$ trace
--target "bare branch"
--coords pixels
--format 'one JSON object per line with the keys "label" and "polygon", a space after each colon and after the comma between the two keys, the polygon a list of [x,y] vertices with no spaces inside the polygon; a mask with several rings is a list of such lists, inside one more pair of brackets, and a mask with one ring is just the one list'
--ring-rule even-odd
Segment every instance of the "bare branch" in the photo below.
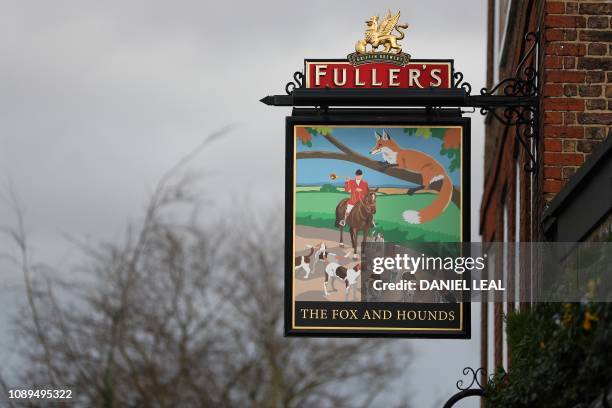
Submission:
{"label": "bare branch", "polygon": [[[40,276],[32,276],[27,242],[23,228],[16,228],[15,241],[22,250],[22,260],[30,300],[19,333],[25,341],[22,385],[32,387],[55,384],[74,389],[80,406],[341,406],[375,405],[374,398],[386,389],[385,379],[394,378],[407,361],[399,358],[387,359],[385,350],[393,349],[395,343],[364,339],[342,341],[304,338],[290,340],[283,337],[283,224],[273,211],[246,212],[228,222],[211,223],[206,227],[196,224],[192,213],[184,220],[172,211],[175,205],[192,204],[192,178],[181,178],[179,173],[184,166],[178,164],[160,180],[145,210],[145,216],[139,228],[128,228],[123,242],[76,243],[86,258],[79,270],[84,282],[75,285],[49,279],[43,289],[38,291]],[[191,153],[181,163],[189,160]]]}

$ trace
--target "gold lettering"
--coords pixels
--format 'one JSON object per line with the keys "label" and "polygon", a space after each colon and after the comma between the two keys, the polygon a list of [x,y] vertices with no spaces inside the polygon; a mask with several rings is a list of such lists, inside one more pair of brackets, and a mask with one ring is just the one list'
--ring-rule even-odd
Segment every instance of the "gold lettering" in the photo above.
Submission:
{"label": "gold lettering", "polygon": [[409,86],[413,86],[415,85],[415,83],[418,88],[423,88],[419,81],[420,73],[420,71],[416,69],[410,69],[409,72]]}
{"label": "gold lettering", "polygon": [[441,70],[439,69],[432,69],[431,74],[431,79],[436,81],[430,81],[430,86],[433,87],[438,87],[441,85],[442,81],[441,77],[439,76],[441,72]]}
{"label": "gold lettering", "polygon": [[326,74],[327,65],[316,65],[315,70],[315,84],[316,86],[320,86],[320,78]]}
{"label": "gold lettering", "polygon": [[377,71],[376,69],[372,69],[372,86],[381,86],[382,84],[382,82],[377,82]]}
{"label": "gold lettering", "polygon": [[344,67],[341,71],[342,75],[342,80],[339,80],[338,77],[338,71],[339,71],[336,67],[334,70],[334,85],[337,86],[344,86],[346,83],[346,77],[347,77],[346,73],[346,69]]}
{"label": "gold lettering", "polygon": [[355,71],[355,86],[364,86],[365,84],[365,82],[361,82],[360,79],[360,71],[361,70],[357,69]]}
{"label": "gold lettering", "polygon": [[327,317],[327,310],[325,309],[317,309],[303,308],[305,309],[301,309],[302,318],[307,319],[326,319]]}
{"label": "gold lettering", "polygon": [[400,70],[401,69],[390,69],[389,72],[389,86],[395,87],[400,85],[398,81],[398,77]]}

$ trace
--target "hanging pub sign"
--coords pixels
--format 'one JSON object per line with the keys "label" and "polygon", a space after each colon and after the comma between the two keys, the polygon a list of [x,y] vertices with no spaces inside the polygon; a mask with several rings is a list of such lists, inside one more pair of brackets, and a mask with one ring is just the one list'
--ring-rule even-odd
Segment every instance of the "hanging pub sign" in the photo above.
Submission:
{"label": "hanging pub sign", "polygon": [[456,244],[469,240],[469,119],[463,118],[458,110],[402,109],[385,107],[385,93],[398,89],[449,89],[454,87],[452,60],[415,60],[403,52],[399,43],[408,25],[399,22],[400,15],[389,12],[382,20],[377,15],[367,20],[365,34],[346,59],[307,59],[296,88],[303,95],[340,90],[342,97],[349,101],[356,89],[363,89],[361,96],[377,91],[380,98],[375,107],[355,101],[353,108],[326,106],[322,103],[312,103],[311,107],[296,107],[286,121],[286,207],[285,334],[291,336],[352,336],[470,338],[470,305],[464,291],[416,285],[428,258],[434,258],[433,268],[424,273],[436,274],[435,259],[457,252]]}

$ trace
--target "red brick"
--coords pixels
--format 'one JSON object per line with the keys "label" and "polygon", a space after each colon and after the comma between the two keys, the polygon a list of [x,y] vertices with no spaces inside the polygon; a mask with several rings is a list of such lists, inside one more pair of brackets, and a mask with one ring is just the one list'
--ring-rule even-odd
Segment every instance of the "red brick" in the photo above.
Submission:
{"label": "red brick", "polygon": [[545,179],[543,185],[543,192],[546,193],[557,193],[561,190],[563,186],[563,182],[559,180],[547,179]]}
{"label": "red brick", "polygon": [[576,122],[576,116],[575,112],[563,112],[563,122],[566,126],[569,125],[574,125]]}
{"label": "red brick", "polygon": [[562,124],[563,122],[562,118],[562,113],[560,112],[551,112],[545,111],[544,114],[544,124]]}
{"label": "red brick", "polygon": [[561,57],[549,55],[544,56],[544,68],[563,68],[563,61]]}
{"label": "red brick", "polygon": [[577,87],[575,84],[568,84],[563,86],[563,95],[567,97],[576,96],[578,92]]}
{"label": "red brick", "polygon": [[565,43],[550,43],[546,48],[546,54],[552,55],[569,56],[582,56],[586,54],[586,48],[584,44],[576,44],[564,42]]}
{"label": "red brick", "polygon": [[575,41],[577,38],[577,30],[573,29],[565,29],[564,32],[564,37],[566,41]]}
{"label": "red brick", "polygon": [[544,126],[544,137],[561,138],[570,138],[575,139],[584,137],[584,128],[581,126]]}
{"label": "red brick", "polygon": [[574,83],[583,83],[585,79],[585,73],[578,71],[547,71],[546,74],[546,81],[549,82]]}
{"label": "red brick", "polygon": [[572,111],[584,111],[584,101],[579,99],[573,98],[544,98],[544,109],[547,110]]}
{"label": "red brick", "polygon": [[563,112],[563,124],[566,126],[571,126],[576,124],[576,112]]}
{"label": "red brick", "polygon": [[576,57],[568,56],[564,57],[563,58],[563,68],[566,69],[575,69],[576,65]]}
{"label": "red brick", "polygon": [[578,69],[595,70],[605,70],[607,71],[612,70],[612,58],[598,57],[580,57],[578,63]]}
{"label": "red brick", "polygon": [[602,86],[600,85],[581,85],[578,87],[579,95],[582,97],[597,97],[601,95],[602,93]]}
{"label": "red brick", "polygon": [[577,14],[578,12],[578,4],[575,2],[568,2],[566,5],[566,10],[565,14],[569,14],[567,15],[573,14]]}
{"label": "red brick", "polygon": [[580,35],[580,40],[583,41],[612,42],[612,31],[608,30],[590,30],[581,30]]}
{"label": "red brick", "polygon": [[565,36],[563,31],[561,30],[563,29],[552,28],[548,28],[550,29],[546,29],[545,36],[546,41],[561,41],[565,40]]}
{"label": "red brick", "polygon": [[593,43],[588,45],[588,54],[591,55],[596,55],[601,56],[606,54],[608,48],[606,44],[602,43]]}
{"label": "red brick", "polygon": [[586,138],[588,139],[603,140],[606,136],[606,128],[598,127],[587,127],[585,133]]}
{"label": "red brick", "polygon": [[559,139],[545,139],[544,142],[544,151],[553,152],[560,152],[562,149],[561,140]]}
{"label": "red brick", "polygon": [[557,167],[553,167],[545,166],[544,169],[544,178],[549,179],[561,179],[561,168]]}
{"label": "red brick", "polygon": [[612,85],[606,85],[605,92],[605,96],[608,98],[612,98]]}
{"label": "red brick", "polygon": [[565,12],[565,3],[560,1],[556,1],[552,2],[550,1],[546,3],[546,12],[549,14],[564,14]]}
{"label": "red brick", "polygon": [[582,124],[593,124],[608,125],[612,125],[612,113],[578,113],[577,118],[578,122]]}
{"label": "red brick", "polygon": [[549,15],[545,17],[545,23],[546,27],[556,27],[565,28],[563,27],[572,28],[584,28],[586,25],[586,18],[579,16],[571,16]]}
{"label": "red brick", "polygon": [[552,165],[575,166],[579,166],[583,164],[584,160],[583,154],[579,153],[566,153],[548,152],[544,152],[544,161],[545,165]]}
{"label": "red brick", "polygon": [[612,15],[612,3],[602,2],[600,3],[580,3],[579,10],[580,14],[601,15]]}
{"label": "red brick", "polygon": [[563,94],[563,87],[561,84],[555,83],[548,83],[550,84],[545,84],[544,89],[544,96],[548,96],[553,97],[562,96]]}
{"label": "red brick", "polygon": [[563,167],[562,170],[562,179],[568,179],[576,173],[577,167]]}
{"label": "red brick", "polygon": [[575,152],[576,150],[576,140],[569,139],[559,139],[560,142],[562,140],[562,151],[565,152]]}
{"label": "red brick", "polygon": [[589,17],[587,21],[587,27],[592,28],[598,28],[603,29],[608,28],[609,23],[608,21],[608,17],[595,16],[593,17]]}
{"label": "red brick", "polygon": [[591,153],[593,149],[593,147],[599,142],[595,142],[591,140],[579,140],[577,144],[576,149],[577,151],[587,153]]}
{"label": "red brick", "polygon": [[591,71],[586,73],[585,83],[601,83],[605,81],[605,76],[604,72],[600,71]]}
{"label": "red brick", "polygon": [[589,110],[605,110],[606,108],[606,100],[604,99],[587,99],[586,102],[586,109]]}

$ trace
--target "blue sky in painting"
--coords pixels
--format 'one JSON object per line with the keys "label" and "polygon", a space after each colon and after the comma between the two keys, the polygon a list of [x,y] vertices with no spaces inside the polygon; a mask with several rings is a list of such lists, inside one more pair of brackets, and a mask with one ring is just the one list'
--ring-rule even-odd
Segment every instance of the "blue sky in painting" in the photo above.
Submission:
{"label": "blue sky in painting", "polygon": [[[431,137],[427,139],[415,136],[413,131],[406,133],[403,128],[338,127],[334,127],[332,135],[355,151],[374,160],[382,160],[382,154],[372,156],[369,152],[375,143],[374,131],[382,132],[383,128],[402,148],[418,150],[430,155],[443,165],[456,186],[460,186],[460,168],[448,173],[450,162],[448,157],[440,155],[442,140]],[[334,171],[339,177],[335,184],[342,184],[345,176],[352,176],[359,167],[364,173],[364,177],[371,186],[400,186],[413,187],[413,184],[384,174],[348,161],[324,159],[297,159],[297,185],[320,184],[330,182],[329,174]],[[331,151],[338,152],[340,151],[322,136],[318,135],[312,137],[312,147],[305,146],[298,140],[296,141],[297,151]],[[407,128],[415,131],[417,128]]]}

